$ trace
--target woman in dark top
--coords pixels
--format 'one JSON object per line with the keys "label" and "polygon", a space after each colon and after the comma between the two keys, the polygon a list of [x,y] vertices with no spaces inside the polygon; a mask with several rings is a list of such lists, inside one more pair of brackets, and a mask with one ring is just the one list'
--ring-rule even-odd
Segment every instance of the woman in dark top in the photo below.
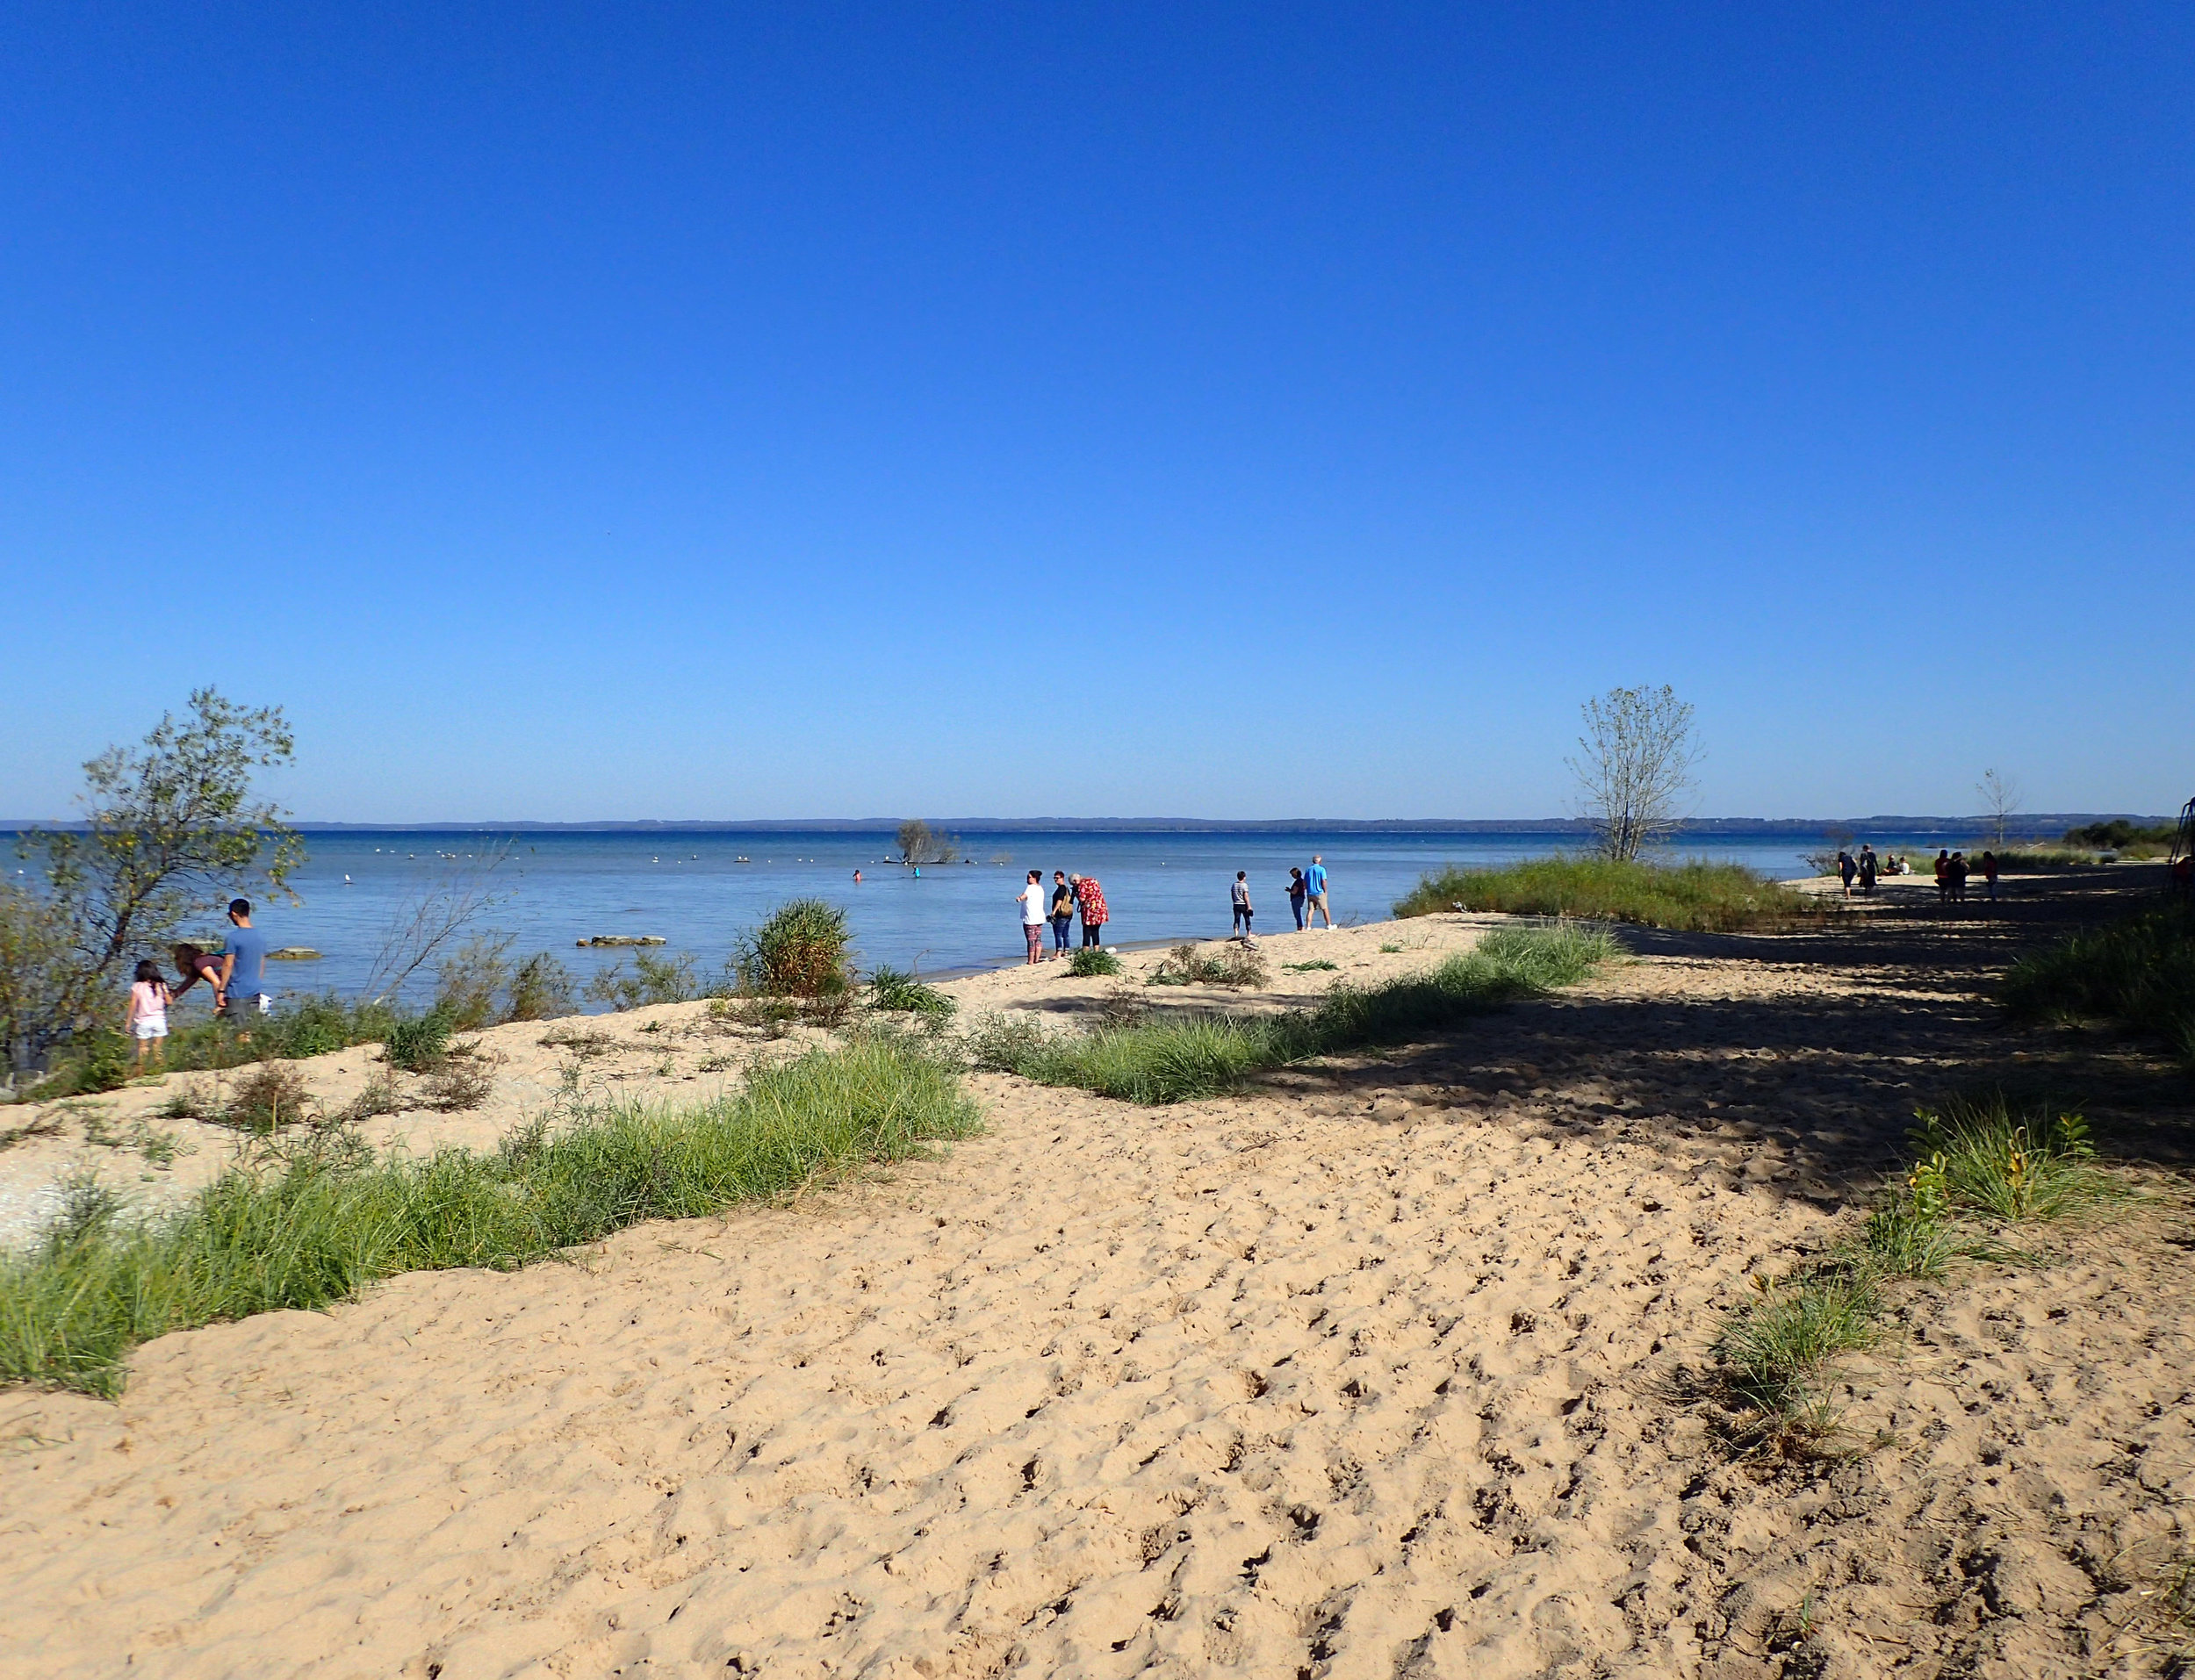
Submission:
{"label": "woman in dark top", "polygon": [[1069,937],[1076,905],[1076,899],[1071,879],[1063,872],[1054,870],[1054,885],[1049,904],[1049,918],[1053,932],[1054,953],[1066,953],[1069,948]]}
{"label": "woman in dark top", "polygon": [[1301,931],[1305,926],[1305,906],[1307,890],[1301,868],[1291,867],[1287,893],[1297,929]]}

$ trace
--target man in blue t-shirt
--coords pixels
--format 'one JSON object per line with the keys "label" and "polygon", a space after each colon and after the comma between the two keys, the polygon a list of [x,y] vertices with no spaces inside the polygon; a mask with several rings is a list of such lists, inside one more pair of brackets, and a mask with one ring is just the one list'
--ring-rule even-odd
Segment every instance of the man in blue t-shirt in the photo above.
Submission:
{"label": "man in blue t-shirt", "polygon": [[[232,929],[222,960],[218,988],[218,1011],[237,1020],[268,1012],[271,1002],[263,990],[263,967],[268,948],[265,936],[251,926],[251,903],[241,897],[231,901],[227,912]],[[239,1035],[246,1042],[248,1035]]]}
{"label": "man in blue t-shirt", "polygon": [[1307,906],[1306,928],[1317,926],[1316,916],[1325,915],[1327,930],[1331,930],[1334,923],[1328,901],[1328,874],[1320,854],[1314,854],[1310,868],[1304,874]]}

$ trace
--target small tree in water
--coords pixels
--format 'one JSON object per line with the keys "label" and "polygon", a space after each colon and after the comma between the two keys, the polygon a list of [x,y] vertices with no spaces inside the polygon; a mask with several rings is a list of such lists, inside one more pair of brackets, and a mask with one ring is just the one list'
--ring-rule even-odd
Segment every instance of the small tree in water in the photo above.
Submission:
{"label": "small tree in water", "polygon": [[10,1054],[40,1058],[57,1039],[98,1017],[126,970],[140,957],[168,944],[186,918],[261,884],[277,890],[304,858],[302,843],[275,803],[254,796],[254,772],[291,759],[293,738],[279,708],[245,709],[209,688],[194,691],[183,719],[167,714],[138,749],[115,747],[86,764],[80,829],[30,831],[22,836],[21,855],[39,859],[41,881],[37,887],[9,887],[0,898],[0,957],[16,959],[0,966],[0,1039]]}
{"label": "small tree in water", "polygon": [[903,861],[910,865],[929,863],[953,863],[959,858],[958,841],[953,836],[933,829],[922,820],[911,819],[899,824],[897,837]]}
{"label": "small tree in water", "polygon": [[1566,760],[1581,790],[1581,813],[1596,825],[1603,853],[1618,861],[1635,860],[1643,848],[1674,829],[1693,785],[1691,772],[1702,755],[1694,736],[1694,708],[1666,685],[1658,689],[1618,687],[1584,704],[1585,734],[1580,737],[1580,757]]}

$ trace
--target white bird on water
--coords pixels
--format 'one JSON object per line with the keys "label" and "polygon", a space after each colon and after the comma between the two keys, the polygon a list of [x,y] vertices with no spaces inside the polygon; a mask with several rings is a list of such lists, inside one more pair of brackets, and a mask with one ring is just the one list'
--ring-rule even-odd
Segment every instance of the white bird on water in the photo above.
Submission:
{"label": "white bird on water", "polygon": [[343,879],[344,884],[348,885],[351,883],[351,879],[347,873]]}

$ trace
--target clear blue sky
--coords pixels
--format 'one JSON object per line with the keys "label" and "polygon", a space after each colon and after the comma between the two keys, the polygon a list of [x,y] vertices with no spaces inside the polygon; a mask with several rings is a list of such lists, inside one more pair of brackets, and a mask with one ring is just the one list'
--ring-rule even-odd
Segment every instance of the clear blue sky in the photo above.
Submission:
{"label": "clear blue sky", "polygon": [[1580,700],[1616,683],[1671,682],[1699,707],[1705,814],[1970,811],[1986,765],[2017,775],[2030,808],[2167,810],[2194,791],[2195,610],[2195,7],[2061,5],[1619,8],[61,6],[0,11],[0,580],[14,701],[0,751],[0,815],[64,811],[82,759],[206,683],[291,714],[301,759],[281,789],[301,816],[354,820],[933,814],[1517,816],[1561,811]]}

